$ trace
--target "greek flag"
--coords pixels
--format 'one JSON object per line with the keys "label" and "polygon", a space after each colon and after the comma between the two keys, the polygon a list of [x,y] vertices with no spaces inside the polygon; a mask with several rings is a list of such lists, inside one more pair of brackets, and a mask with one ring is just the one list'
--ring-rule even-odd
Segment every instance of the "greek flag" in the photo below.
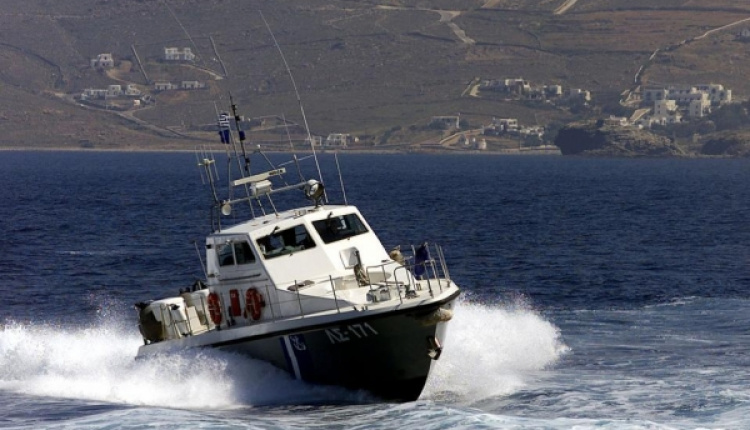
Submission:
{"label": "greek flag", "polygon": [[426,242],[416,249],[415,254],[414,267],[413,271],[414,271],[415,278],[419,280],[424,279],[426,272],[426,265],[430,258],[428,247]]}
{"label": "greek flag", "polygon": [[218,124],[220,139],[223,144],[230,144],[230,124],[229,115],[226,113],[221,113],[218,117]]}

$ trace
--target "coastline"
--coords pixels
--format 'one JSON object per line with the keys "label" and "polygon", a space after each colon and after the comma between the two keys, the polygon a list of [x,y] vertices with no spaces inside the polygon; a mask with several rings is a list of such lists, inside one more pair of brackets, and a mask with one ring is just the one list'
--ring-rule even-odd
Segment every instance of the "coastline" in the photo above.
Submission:
{"label": "coastline", "polygon": [[[588,155],[584,154],[564,155],[558,150],[547,149],[541,150],[530,150],[509,149],[494,151],[464,150],[451,149],[439,150],[432,148],[421,150],[412,148],[403,150],[393,149],[350,149],[316,150],[317,154],[330,154],[334,153],[343,154],[380,155],[455,155],[478,156],[542,156],[546,157],[553,156],[571,158],[602,159],[611,158],[636,159],[645,158],[694,159],[742,159],[747,157],[724,155],[708,155],[691,153],[673,156],[657,156],[645,157],[641,156],[603,155]],[[30,146],[26,147],[14,146],[0,146],[0,152],[97,152],[142,153],[194,153],[196,148],[148,147],[128,147],[124,148],[112,147],[95,147],[91,148],[59,146]],[[302,149],[295,151],[274,149],[263,151],[268,154],[312,154],[311,149]]]}
{"label": "coastline", "polygon": [[[332,150],[328,149],[316,150],[318,154],[336,153],[340,154],[397,155],[415,154],[436,155],[459,154],[463,155],[510,156],[530,155],[549,156],[563,156],[558,150],[550,149],[536,150],[532,149],[528,150],[511,149],[499,151],[459,150],[446,149],[438,150],[432,148],[425,150],[411,148],[402,150],[392,149],[344,149]],[[31,146],[27,147],[5,146],[0,146],[0,152],[9,152],[13,151],[20,152],[121,152],[125,153],[132,152],[160,152],[193,153],[196,149],[162,147],[158,148],[142,147],[129,147],[125,148],[107,147],[94,147],[90,148],[59,146]],[[311,149],[301,149],[296,151],[267,150],[266,153],[313,153]]]}

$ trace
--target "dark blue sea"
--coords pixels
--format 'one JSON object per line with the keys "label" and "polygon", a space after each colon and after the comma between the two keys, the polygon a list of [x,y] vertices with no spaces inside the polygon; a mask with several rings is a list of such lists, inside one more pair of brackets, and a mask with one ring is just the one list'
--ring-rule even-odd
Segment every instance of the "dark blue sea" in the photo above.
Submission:
{"label": "dark blue sea", "polygon": [[[347,201],[358,206],[387,247],[426,240],[443,246],[452,278],[465,290],[445,342],[445,349],[419,401],[403,404],[379,403],[366,393],[302,383],[264,363],[216,351],[199,351],[152,360],[134,360],[140,341],[133,303],[174,294],[203,275],[195,247],[209,231],[210,190],[202,184],[193,153],[1,152],[0,157],[0,375],[0,429],[373,429],[749,429],[750,419],[750,160],[662,159],[590,159],[553,156],[409,155],[339,155]],[[326,177],[331,203],[342,202],[338,176]],[[325,172],[334,164],[331,154],[320,155]],[[376,371],[377,363],[362,363],[362,372]],[[273,155],[275,164],[290,156]]]}

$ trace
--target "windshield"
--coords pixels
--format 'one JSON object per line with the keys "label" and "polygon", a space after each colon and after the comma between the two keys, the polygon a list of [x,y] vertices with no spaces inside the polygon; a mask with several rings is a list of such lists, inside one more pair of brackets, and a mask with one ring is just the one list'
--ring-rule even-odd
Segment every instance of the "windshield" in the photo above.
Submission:
{"label": "windshield", "polygon": [[368,232],[367,228],[356,214],[348,214],[340,216],[330,217],[322,220],[314,221],[313,225],[323,241],[327,244],[361,234]]}
{"label": "windshield", "polygon": [[262,254],[267,259],[315,247],[315,242],[313,241],[304,225],[298,225],[288,229],[273,232],[272,234],[257,239],[257,243]]}

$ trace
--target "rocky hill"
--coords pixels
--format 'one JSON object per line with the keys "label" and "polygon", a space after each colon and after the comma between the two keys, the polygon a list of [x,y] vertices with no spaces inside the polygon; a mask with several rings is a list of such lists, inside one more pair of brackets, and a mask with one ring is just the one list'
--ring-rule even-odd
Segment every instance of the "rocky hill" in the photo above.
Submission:
{"label": "rocky hill", "polygon": [[[323,136],[336,132],[358,135],[361,146],[390,148],[431,141],[438,146],[444,136],[429,129],[432,116],[459,115],[466,127],[476,128],[496,118],[516,118],[525,125],[553,126],[590,116],[618,113],[621,99],[641,85],[657,83],[687,84],[717,82],[733,89],[736,99],[750,95],[748,43],[738,38],[739,31],[750,26],[750,4],[744,0],[590,0],[584,1],[479,0],[282,0],[271,2],[256,0],[73,0],[67,1],[28,0],[0,4],[0,146],[133,148],[194,147],[196,142],[216,140],[211,129],[217,110],[228,110],[230,93],[246,117],[270,115],[303,124],[296,94],[283,60],[290,66],[312,133]],[[590,90],[593,100],[588,110],[527,100],[517,100],[473,90],[484,79],[520,78],[541,84]],[[89,89],[103,89],[111,85],[132,86],[146,96],[141,104],[122,97],[81,104],[80,94]],[[186,62],[164,61],[164,47],[190,48],[197,58]],[[181,83],[194,81],[204,85],[200,90],[156,90],[159,82]],[[100,53],[112,53],[114,68],[97,72],[90,63]],[[275,45],[274,36],[284,55],[282,59]]]}
{"label": "rocky hill", "polygon": [[559,147],[563,155],[609,156],[622,157],[665,157],[687,155],[683,149],[668,138],[643,130],[631,127],[612,126],[593,122],[571,124],[561,129],[556,137],[555,145]]}
{"label": "rocky hill", "polygon": [[709,156],[750,157],[750,132],[745,131],[743,132],[730,132],[718,134],[713,136],[707,140],[701,149],[701,154]]}

